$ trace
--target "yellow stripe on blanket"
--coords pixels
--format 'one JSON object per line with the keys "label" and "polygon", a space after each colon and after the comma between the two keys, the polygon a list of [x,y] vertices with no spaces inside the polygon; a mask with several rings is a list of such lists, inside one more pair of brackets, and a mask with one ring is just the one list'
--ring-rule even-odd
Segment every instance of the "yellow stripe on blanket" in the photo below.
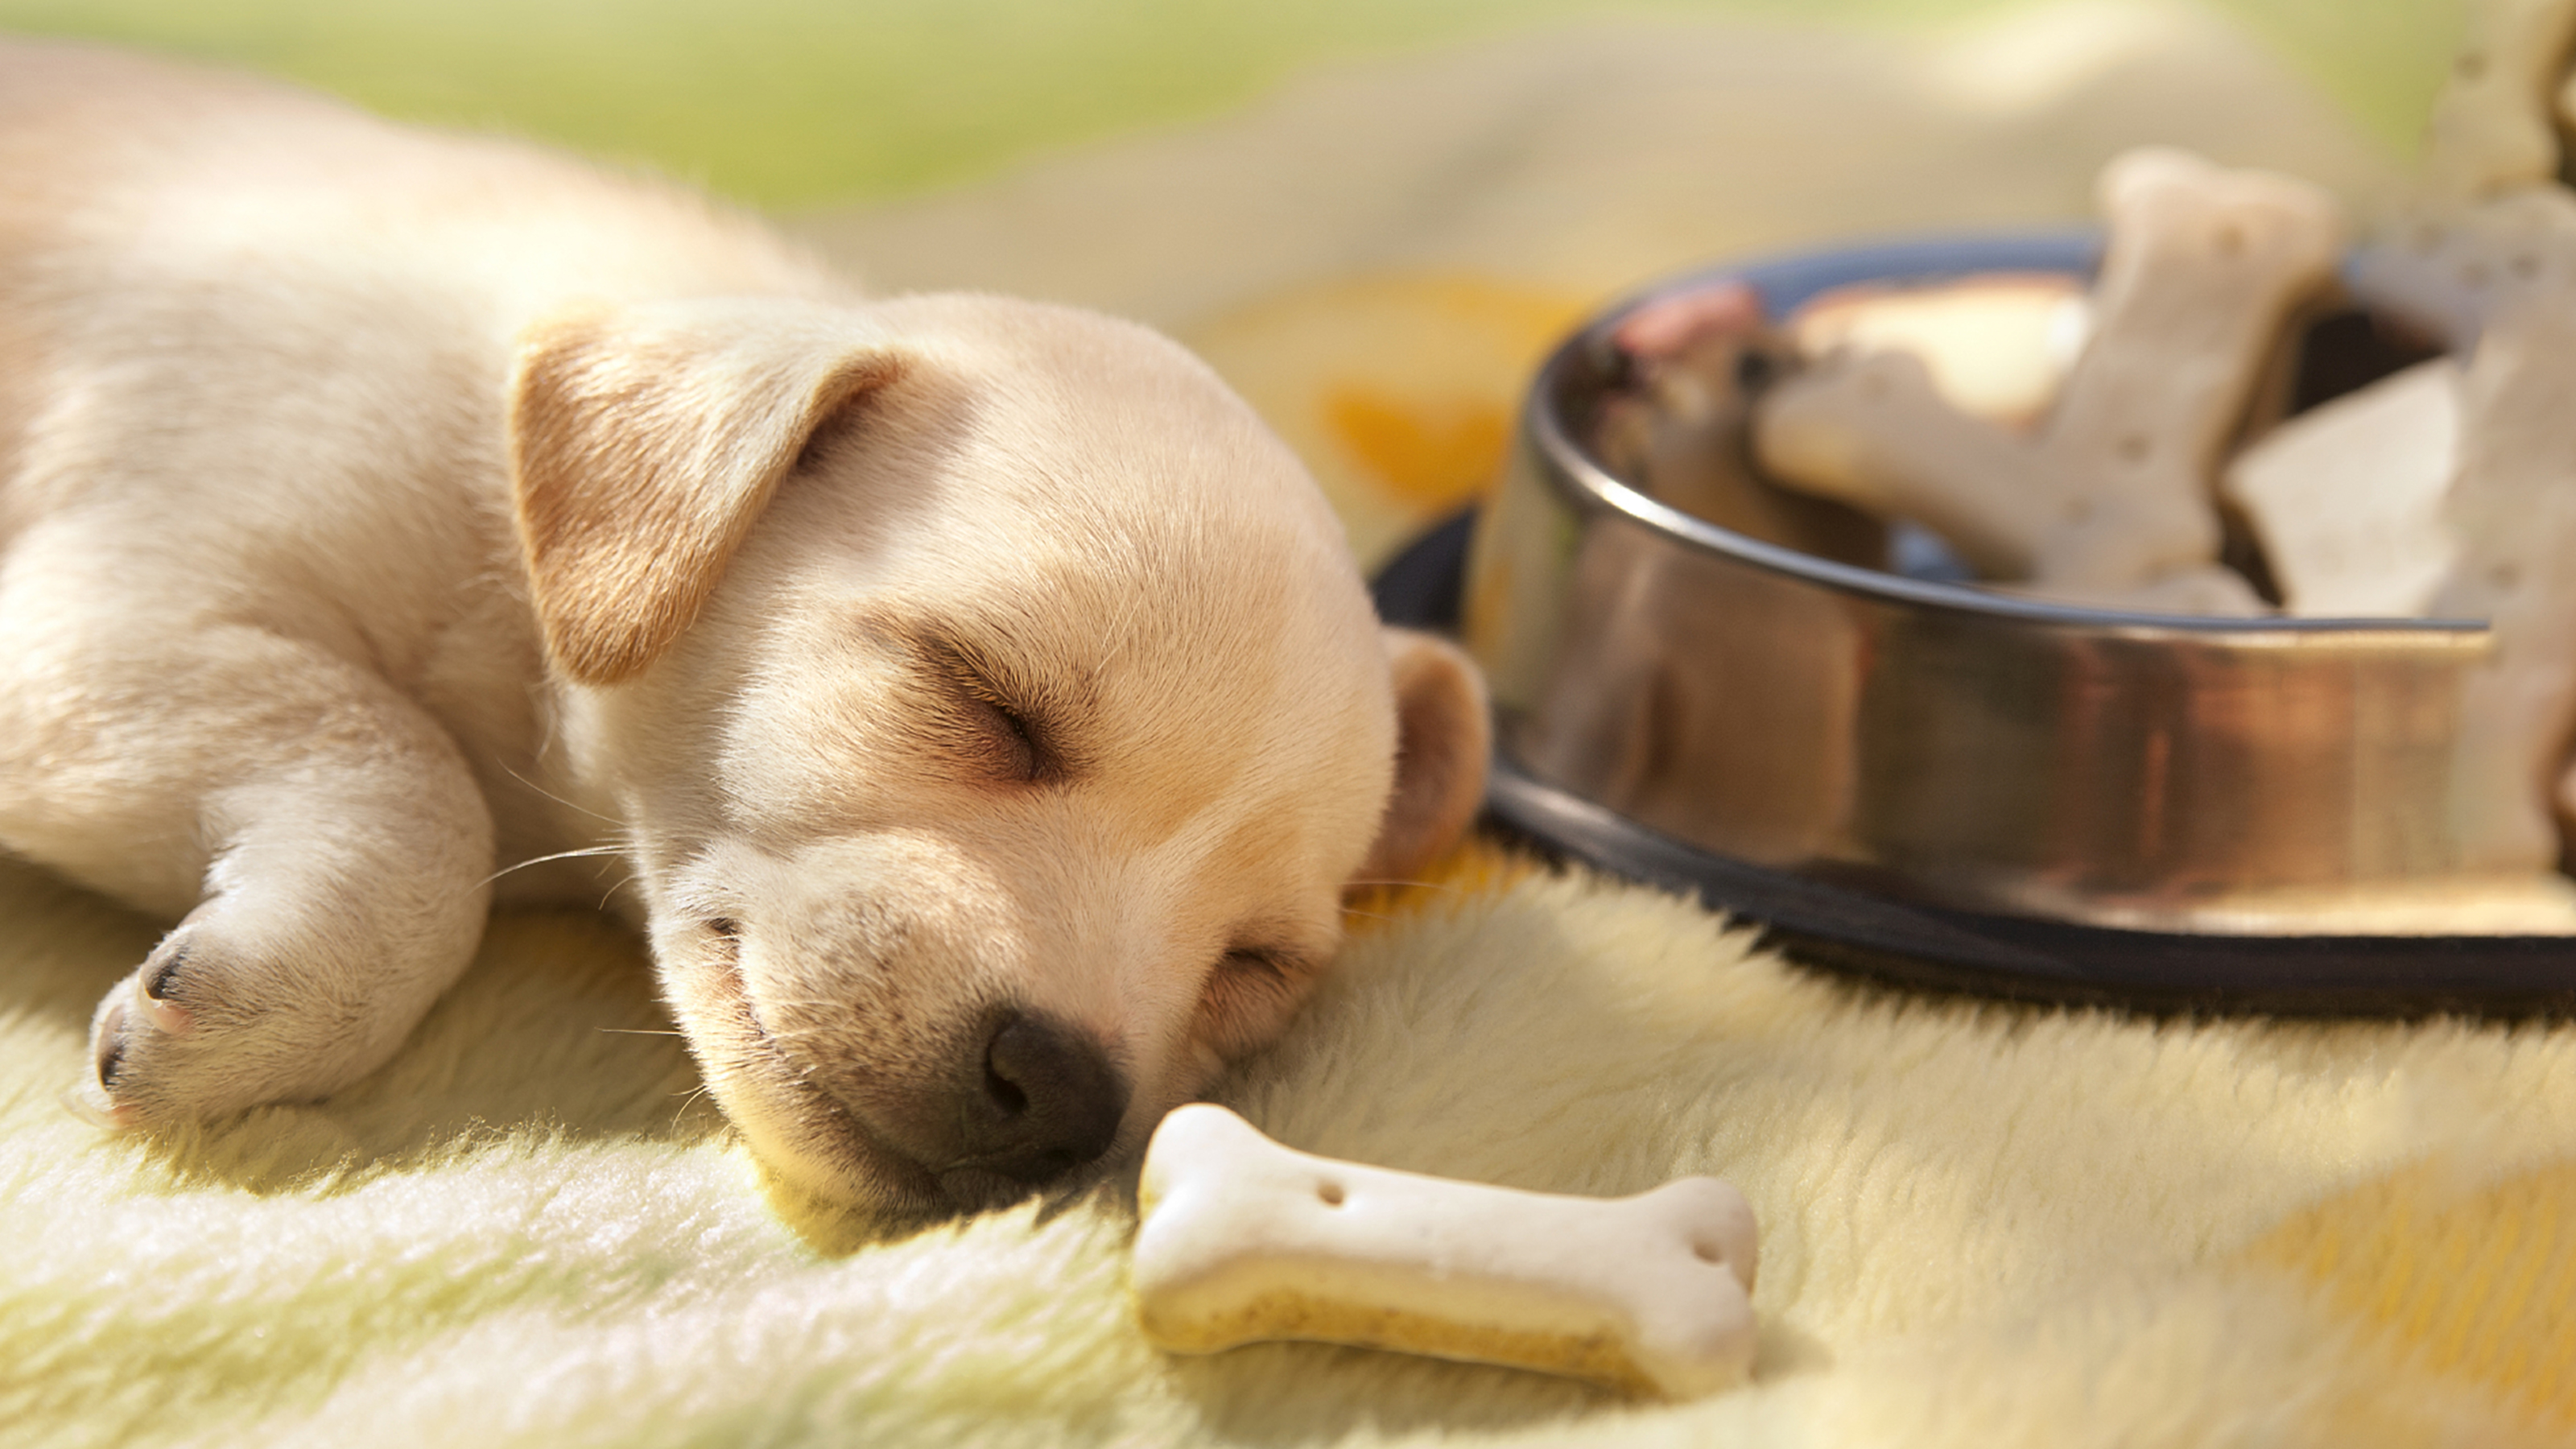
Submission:
{"label": "yellow stripe on blanket", "polygon": [[2576,1429],[2576,1162],[2564,1162],[2481,1187],[2427,1165],[2379,1179],[2293,1216],[2247,1249],[2248,1260],[2309,1279],[2336,1313],[2395,1339],[2407,1361],[2423,1370],[2464,1380],[2528,1410],[2542,1426]]}

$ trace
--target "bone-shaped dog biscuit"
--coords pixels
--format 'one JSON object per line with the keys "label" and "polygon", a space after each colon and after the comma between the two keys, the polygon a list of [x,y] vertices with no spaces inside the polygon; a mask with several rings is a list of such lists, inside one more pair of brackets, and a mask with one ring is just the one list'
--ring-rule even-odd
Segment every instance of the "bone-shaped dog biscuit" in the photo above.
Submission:
{"label": "bone-shaped dog biscuit", "polygon": [[1931,526],[1988,574],[2094,598],[2155,589],[2172,574],[2197,574],[2193,589],[2227,612],[2259,612],[2252,590],[2216,572],[2221,531],[2211,499],[2213,469],[2293,308],[2328,286],[2343,237],[2338,208],[2319,187],[2268,173],[2225,170],[2181,152],[2151,148],[2126,154],[2106,168],[2100,188],[2111,234],[2095,293],[2095,329],[2049,417],[2026,439],[1959,415],[1938,398],[1919,366],[1883,353],[1832,358],[1773,389],[1757,413],[1756,452],[1782,480]]}
{"label": "bone-shaped dog biscuit", "polygon": [[2565,566],[2576,550],[2576,315],[2576,196],[2554,184],[2504,192],[2461,211],[2415,215],[2357,258],[2353,289],[2374,307],[2435,332],[2466,360],[2460,387],[2458,462],[2442,506],[2456,552],[2450,572],[2428,607],[2435,615],[2489,619],[2497,646],[2467,679],[2454,752],[2454,824],[2472,864],[2500,870],[2546,870],[2560,857],[2562,832],[2548,808],[2554,788],[2558,815],[2576,820],[2576,774],[2567,773],[2568,741],[2576,720],[2576,577]]}
{"label": "bone-shaped dog biscuit", "polygon": [[2496,647],[2466,680],[2454,750],[2454,826],[2473,867],[2545,872],[2559,859],[2563,832],[2550,813],[2576,820],[2576,773],[2568,772],[2569,737],[2576,724],[2576,576],[2565,564],[2576,552],[2576,317],[2576,196],[2554,184],[2507,191],[2462,211],[2415,215],[2358,258],[2353,287],[2372,306],[2434,331],[2467,359],[2460,386],[2458,462],[2442,507],[2456,550],[2451,570],[2428,607],[2435,615],[2489,619]]}
{"label": "bone-shaped dog biscuit", "polygon": [[2022,516],[2036,506],[2027,448],[2011,434],[1949,405],[1922,359],[1910,351],[1888,351],[1831,355],[1805,374],[1777,386],[1756,409],[1756,449],[1763,466],[1785,481],[1885,517],[1909,518],[1939,534],[1981,575],[2002,578],[2028,577],[2034,570],[2042,529]]}
{"label": "bone-shaped dog biscuit", "polygon": [[2462,383],[2460,458],[2444,507],[2458,550],[2455,566],[2431,605],[2437,615],[2489,618],[2496,631],[2496,649],[2467,680],[2455,750],[2455,823],[2478,865],[2546,871],[2561,855],[2562,828],[2550,818],[2552,794],[2560,817],[2576,819],[2576,775],[2568,774],[2569,734],[2576,726],[2576,576],[2566,565],[2576,554],[2576,302],[2576,196],[2550,185],[2499,196],[2456,220],[2431,248],[2397,254],[2370,281],[2379,286],[2403,281],[2408,267],[2422,266],[2433,284],[2475,279],[2454,296],[2475,336]]}
{"label": "bone-shaped dog biscuit", "polygon": [[1145,1162],[1132,1284],[1146,1337],[1169,1351],[1204,1353],[1275,1338],[1359,1345],[1540,1370],[1680,1399],[1741,1383],[1753,1360],[1754,1219],[1739,1193],[1715,1179],[1694,1176],[1624,1200],[1565,1197],[1441,1179],[1310,1156],[1278,1145],[1226,1109],[1200,1103],[1174,1110],[1157,1129]]}
{"label": "bone-shaped dog biscuit", "polygon": [[2354,292],[2373,309],[2404,325],[2429,332],[2457,354],[2472,352],[2490,319],[2510,320],[2551,304],[2568,280],[2568,263],[2576,257],[2576,205],[2565,188],[2552,185],[2509,191],[2472,207],[2419,209],[2399,220],[2352,258],[2351,279]]}
{"label": "bone-shaped dog biscuit", "polygon": [[2435,613],[2488,618],[2496,629],[2496,650],[2468,679],[2455,750],[2455,798],[2469,817],[2460,826],[2488,866],[2546,869],[2561,856],[2561,833],[2546,808],[2554,786],[2560,816],[2576,816],[2576,776],[2567,775],[2568,737],[2576,716],[2576,584],[2565,569],[2576,548],[2576,491],[2568,460],[2576,457],[2576,424],[2568,405],[2576,394],[2576,307],[2569,300],[2517,324],[2492,321],[2471,364],[2464,389],[2462,457],[2448,512],[2460,545],[2459,565],[2434,602]]}
{"label": "bone-shaped dog biscuit", "polygon": [[2554,117],[2576,36],[2576,0],[2478,0],[2469,7],[2465,34],[2431,118],[2427,140],[2427,168],[2436,186],[2456,198],[2471,199],[2552,180],[2559,171],[2561,148]]}

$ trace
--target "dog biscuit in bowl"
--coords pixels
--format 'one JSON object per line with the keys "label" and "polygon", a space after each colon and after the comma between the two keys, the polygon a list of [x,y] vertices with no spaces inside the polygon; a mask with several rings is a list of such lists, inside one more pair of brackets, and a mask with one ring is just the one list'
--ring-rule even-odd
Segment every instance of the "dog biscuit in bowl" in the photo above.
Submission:
{"label": "dog biscuit in bowl", "polygon": [[2570,46],[2576,43],[2576,0],[2477,0],[2468,7],[2466,33],[2427,128],[2428,170],[2458,198],[2471,199],[2552,181],[2560,166],[2562,114],[2568,107],[2566,86]]}
{"label": "dog biscuit in bowl", "polygon": [[1941,396],[1924,364],[1907,352],[1838,353],[1774,388],[1756,410],[1755,452],[1781,480],[1933,528],[1990,578],[2023,581],[2042,594],[2095,604],[2243,615],[2264,611],[2252,589],[2217,562],[2222,536],[2209,478],[2293,310],[2331,284],[2344,233],[2337,206],[2319,187],[2270,173],[2226,170],[2176,150],[2151,149],[2128,153],[2105,170],[2101,193],[2111,236],[2096,291],[2092,336],[2039,431],[2024,437],[1963,413]]}
{"label": "dog biscuit in bowl", "polygon": [[1749,1207],[1731,1186],[1695,1176],[1625,1199],[1585,1199],[1455,1181],[1322,1158],[1282,1147],[1223,1107],[1194,1103],[1171,1112],[1154,1135],[1144,1166],[1132,1283],[1145,1336],[1166,1351],[1206,1354],[1261,1340],[1292,1339],[1365,1346],[1543,1371],[1680,1400],[1740,1384],[1750,1372],[1756,1337],[1748,1296],[1755,1274],[1755,1226]]}

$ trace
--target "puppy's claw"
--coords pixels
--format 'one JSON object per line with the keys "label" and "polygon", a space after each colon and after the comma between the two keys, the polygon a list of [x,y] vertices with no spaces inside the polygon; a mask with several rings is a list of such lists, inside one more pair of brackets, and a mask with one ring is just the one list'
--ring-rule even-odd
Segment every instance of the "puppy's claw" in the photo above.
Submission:
{"label": "puppy's claw", "polygon": [[127,1050],[126,1013],[122,1003],[103,1008],[94,1027],[92,1069],[93,1079],[64,1093],[62,1099],[71,1112],[103,1130],[123,1130],[139,1124],[141,1114],[131,1103],[118,1103],[111,1094],[124,1068]]}
{"label": "puppy's claw", "polygon": [[173,950],[143,981],[143,995],[150,1000],[165,1000],[170,996],[180,967],[187,958],[186,948],[182,946]]}
{"label": "puppy's claw", "polygon": [[185,1035],[194,1030],[196,1023],[193,1013],[172,999],[181,968],[189,956],[186,947],[182,946],[171,951],[167,958],[138,978],[135,1004],[155,1028],[172,1035]]}
{"label": "puppy's claw", "polygon": [[117,1089],[132,1073],[133,1032],[150,1030],[147,1024],[135,1020],[113,992],[97,1014],[92,1033],[92,1079],[65,1092],[61,1099],[72,1113],[102,1130],[129,1131],[145,1124],[144,1108],[132,1101],[118,1099]]}
{"label": "puppy's claw", "polygon": [[118,1004],[108,1008],[98,1023],[96,1051],[94,1062],[98,1085],[103,1092],[113,1092],[126,1052],[125,1024],[126,1018],[125,1006]]}

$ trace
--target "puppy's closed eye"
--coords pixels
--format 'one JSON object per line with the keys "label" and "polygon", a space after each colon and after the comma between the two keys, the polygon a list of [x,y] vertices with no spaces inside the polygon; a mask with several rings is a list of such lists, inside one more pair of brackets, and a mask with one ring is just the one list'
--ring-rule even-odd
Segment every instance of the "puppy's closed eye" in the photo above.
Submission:
{"label": "puppy's closed eye", "polygon": [[982,784],[1052,785],[1072,782],[1089,775],[1094,757],[1086,744],[1098,712],[1082,670],[1048,658],[1048,650],[1021,637],[1008,621],[931,621],[893,610],[870,610],[856,618],[856,635],[898,661],[904,675],[905,731],[931,758],[931,769]]}
{"label": "puppy's closed eye", "polygon": [[999,687],[958,648],[942,645],[926,648],[925,710],[935,738],[934,746],[966,766],[978,780],[1005,783],[1046,783],[1062,776],[1062,763],[1027,710]]}
{"label": "puppy's closed eye", "polygon": [[1282,952],[1259,948],[1237,947],[1220,956],[1203,990],[1201,1005],[1203,1037],[1222,1055],[1230,1057],[1268,1039],[1306,992],[1314,973],[1301,959]]}
{"label": "puppy's closed eye", "polygon": [[969,695],[966,703],[967,749],[974,757],[990,765],[993,777],[1012,781],[1035,782],[1044,775],[1043,761],[1026,720],[1005,702]]}

